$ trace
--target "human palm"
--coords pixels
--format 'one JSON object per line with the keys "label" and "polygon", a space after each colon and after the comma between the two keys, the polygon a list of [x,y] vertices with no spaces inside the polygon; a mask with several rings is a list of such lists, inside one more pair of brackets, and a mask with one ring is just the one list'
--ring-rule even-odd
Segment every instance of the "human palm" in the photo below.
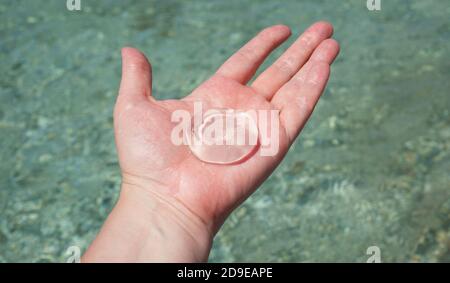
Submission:
{"label": "human palm", "polygon": [[[320,22],[310,27],[280,58],[253,81],[252,85],[246,85],[269,53],[289,37],[290,29],[284,26],[275,26],[265,29],[227,60],[214,75],[183,99],[158,101],[151,96],[151,68],[145,56],[134,48],[123,48],[123,66],[121,87],[114,114],[116,141],[124,183],[128,183],[154,195],[159,199],[188,211],[208,226],[211,230],[216,232],[229,212],[244,200],[266,179],[279,163],[309,117],[328,80],[330,65],[338,53],[339,47],[336,41],[331,39],[332,27],[328,23]],[[273,156],[263,156],[257,151],[244,161],[230,165],[205,163],[194,156],[187,145],[175,145],[171,140],[171,134],[174,124],[171,120],[172,113],[177,110],[186,110],[193,114],[194,102],[202,102],[203,110],[214,109],[259,110],[279,110],[280,127],[279,132],[279,151]]]}

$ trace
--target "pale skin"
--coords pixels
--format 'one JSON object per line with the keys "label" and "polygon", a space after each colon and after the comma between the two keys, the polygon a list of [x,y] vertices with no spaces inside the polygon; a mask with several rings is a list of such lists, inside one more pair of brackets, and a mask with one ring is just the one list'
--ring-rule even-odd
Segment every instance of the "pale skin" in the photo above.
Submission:
{"label": "pale skin", "polygon": [[[339,52],[339,44],[332,38],[333,28],[328,22],[318,22],[310,27],[269,67],[265,70],[250,84],[250,80],[266,57],[291,35],[290,28],[281,24],[264,29],[227,60],[212,77],[203,83],[190,94],[179,100],[156,100],[152,95],[152,75],[150,63],[140,51],[126,47],[122,51],[122,78],[119,93],[114,111],[114,125],[116,142],[122,177],[121,193],[117,202],[98,235],[82,258],[82,262],[198,262],[207,261],[213,238],[229,214],[259,187],[281,161],[309,118],[328,81],[331,64]],[[274,156],[262,156],[257,152],[243,162],[231,165],[221,165],[205,163],[196,158],[186,145],[176,146],[171,142],[170,134],[175,124],[171,120],[171,113],[178,109],[193,111],[194,101],[200,101],[209,108],[256,109],[276,109],[280,111],[279,152]]]}

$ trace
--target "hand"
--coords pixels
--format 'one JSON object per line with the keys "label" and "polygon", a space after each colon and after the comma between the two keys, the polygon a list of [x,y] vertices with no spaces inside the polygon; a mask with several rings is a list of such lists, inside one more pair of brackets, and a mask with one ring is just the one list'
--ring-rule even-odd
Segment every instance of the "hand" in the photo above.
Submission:
{"label": "hand", "polygon": [[[114,113],[116,142],[123,179],[121,199],[129,199],[135,208],[140,207],[152,215],[161,213],[183,232],[188,240],[206,250],[189,259],[177,256],[175,260],[206,260],[212,238],[231,211],[249,196],[271,173],[280,162],[308,119],[325,87],[330,74],[330,65],[339,52],[339,44],[331,38],[333,31],[331,25],[320,21],[309,28],[268,68],[257,77],[251,85],[247,84],[266,57],[290,36],[290,28],[280,25],[270,27],[262,31],[227,60],[212,77],[202,84],[189,95],[180,100],[156,100],[152,95],[152,77],[150,64],[143,54],[132,48],[124,48],[122,52],[123,64],[121,85]],[[231,165],[220,165],[205,163],[193,156],[187,145],[175,146],[170,139],[174,125],[170,118],[173,111],[183,109],[193,113],[193,106],[195,101],[201,101],[205,112],[208,108],[255,109],[276,109],[280,111],[279,150],[275,156],[262,156],[257,152],[243,162]],[[136,218],[144,217],[137,213]]]}

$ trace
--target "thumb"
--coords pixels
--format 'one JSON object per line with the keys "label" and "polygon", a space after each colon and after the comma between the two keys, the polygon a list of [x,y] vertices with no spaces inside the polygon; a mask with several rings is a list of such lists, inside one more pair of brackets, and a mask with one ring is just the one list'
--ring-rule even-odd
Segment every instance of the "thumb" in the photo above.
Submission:
{"label": "thumb", "polygon": [[137,102],[144,99],[147,100],[151,95],[151,87],[152,81],[151,66],[145,55],[135,48],[126,47],[122,49],[122,76],[119,93],[119,100],[126,100],[129,102]]}

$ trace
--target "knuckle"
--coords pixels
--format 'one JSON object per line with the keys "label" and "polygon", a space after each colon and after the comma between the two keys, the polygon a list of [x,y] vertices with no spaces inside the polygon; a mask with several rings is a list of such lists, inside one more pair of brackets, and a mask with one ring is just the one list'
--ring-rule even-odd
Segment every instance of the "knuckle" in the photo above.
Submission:
{"label": "knuckle", "polygon": [[296,70],[296,61],[294,57],[287,57],[280,60],[274,64],[275,68],[279,71],[285,74],[293,74]]}
{"label": "knuckle", "polygon": [[308,48],[306,49],[310,49],[314,47],[316,41],[317,41],[316,37],[313,33],[309,32],[304,33],[299,39],[299,44],[302,46]]}
{"label": "knuckle", "polygon": [[247,62],[251,62],[255,60],[255,52],[252,50],[248,48],[243,48],[237,53],[243,60],[243,61]]}

